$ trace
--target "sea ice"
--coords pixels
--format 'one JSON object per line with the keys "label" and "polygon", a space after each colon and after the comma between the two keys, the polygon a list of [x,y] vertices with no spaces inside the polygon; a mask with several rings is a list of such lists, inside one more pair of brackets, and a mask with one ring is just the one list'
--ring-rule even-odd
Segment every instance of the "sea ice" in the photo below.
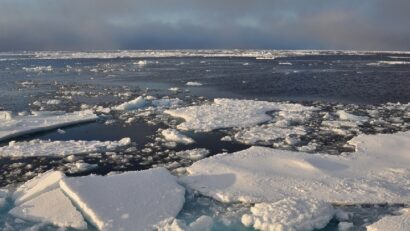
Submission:
{"label": "sea ice", "polygon": [[163,129],[161,133],[163,137],[164,135],[165,140],[178,143],[185,144],[191,144],[195,142],[193,139],[189,137],[184,135],[178,131],[174,129],[165,129],[164,131]]}
{"label": "sea ice", "polygon": [[297,135],[299,136],[307,134],[303,128],[304,127],[283,128],[277,127],[273,124],[263,124],[265,125],[256,126],[244,129],[236,133],[234,137],[237,141],[247,144],[256,144],[260,142],[267,143],[273,140],[279,139],[280,138],[284,139],[290,135]]}
{"label": "sea ice", "polygon": [[155,227],[157,231],[210,231],[212,227],[213,223],[213,219],[211,217],[203,215],[198,218],[193,222],[188,225],[184,222],[180,220],[176,219],[167,219],[154,226]]}
{"label": "sea ice", "polygon": [[183,118],[185,121],[177,126],[178,129],[183,130],[208,131],[221,128],[236,127],[247,127],[268,121],[272,118],[265,112],[278,110],[291,111],[297,111],[314,110],[317,108],[311,107],[306,107],[299,104],[290,104],[261,101],[247,100],[225,99],[214,99],[213,104],[209,104],[198,106],[193,106],[171,110],[166,110],[165,113],[175,117]]}
{"label": "sea ice", "polygon": [[375,223],[372,224],[367,226],[367,231],[408,231],[410,227],[410,209],[404,209],[401,215],[392,216],[388,216],[384,217]]}
{"label": "sea ice", "polygon": [[221,154],[198,161],[186,169],[189,175],[181,178],[181,182],[205,195],[223,202],[229,202],[238,201],[251,203],[268,202],[275,202],[285,197],[310,198],[337,204],[388,203],[408,203],[410,199],[410,153],[410,132],[402,132],[394,134],[360,135],[352,139],[349,143],[356,146],[356,152],[339,155],[311,154],[300,152],[294,152],[261,147],[252,147],[246,150],[230,154]]}
{"label": "sea ice", "polygon": [[131,142],[130,138],[124,138],[118,141],[104,141],[106,142],[98,141],[59,141],[41,140],[35,139],[35,140],[19,142],[11,141],[8,146],[4,146],[0,147],[0,156],[26,157],[31,156],[63,156],[77,154],[83,154],[95,152],[99,152],[114,151],[120,148],[128,146]]}
{"label": "sea ice", "polygon": [[50,172],[43,173],[28,181],[16,189],[12,196],[14,200],[14,204],[18,205],[23,203],[34,198],[47,191],[49,191],[59,187],[58,182],[65,177],[64,174],[58,171],[48,171]]}
{"label": "sea ice", "polygon": [[100,230],[151,230],[155,225],[164,220],[170,218],[174,218],[182,208],[185,200],[184,195],[186,190],[176,182],[176,178],[163,168],[156,168],[137,172],[128,172],[116,175],[102,176],[89,176],[63,179],[60,183],[61,188],[79,208],[87,219]]}
{"label": "sea ice", "polygon": [[196,160],[202,159],[208,155],[209,154],[209,150],[202,148],[199,148],[195,149],[187,150],[176,152],[175,154],[180,157],[185,159]]}
{"label": "sea ice", "polygon": [[147,102],[146,101],[143,96],[140,96],[135,99],[124,103],[117,106],[112,109],[120,111],[132,110],[135,110],[141,108],[145,106]]}
{"label": "sea ice", "polygon": [[257,203],[250,209],[252,213],[243,215],[241,220],[244,225],[249,227],[253,226],[255,229],[265,231],[275,230],[288,231],[307,231],[324,228],[333,217],[334,215],[334,210],[332,205],[325,202],[312,199],[306,199],[286,198],[273,203]]}
{"label": "sea ice", "polygon": [[83,230],[87,228],[87,225],[82,216],[80,212],[74,207],[69,198],[58,188],[44,193],[35,198],[18,205],[18,206],[13,208],[9,213],[14,216],[22,219],[31,221],[36,222],[40,222],[49,223],[55,225],[59,227],[69,227]]}
{"label": "sea ice", "polygon": [[22,116],[14,116],[9,112],[0,111],[0,141],[20,136],[37,132],[42,131],[50,130],[80,123],[88,122],[97,120],[99,117],[89,110],[79,111],[70,113],[58,112],[32,112],[32,115]]}
{"label": "sea ice", "polygon": [[189,86],[202,86],[203,84],[199,82],[187,82],[186,85]]}

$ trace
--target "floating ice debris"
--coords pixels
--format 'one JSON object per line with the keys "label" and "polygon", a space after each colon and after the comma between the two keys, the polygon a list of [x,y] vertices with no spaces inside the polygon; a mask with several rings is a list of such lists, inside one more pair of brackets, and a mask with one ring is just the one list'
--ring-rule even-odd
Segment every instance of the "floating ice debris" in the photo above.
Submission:
{"label": "floating ice debris", "polygon": [[158,168],[135,172],[129,172],[115,175],[103,176],[90,176],[71,178],[66,178],[60,182],[60,186],[65,193],[79,208],[87,219],[100,230],[150,230],[153,226],[166,219],[175,217],[182,208],[185,200],[184,195],[186,190],[176,182],[176,178],[163,168]]}
{"label": "floating ice debris", "polygon": [[280,62],[277,64],[282,65],[292,65],[292,63],[288,62]]}
{"label": "floating ice debris", "polygon": [[185,159],[196,160],[202,159],[208,155],[209,154],[209,150],[202,148],[199,148],[195,149],[187,150],[176,152],[175,154],[180,157]]}
{"label": "floating ice debris", "polygon": [[362,124],[364,122],[368,121],[369,118],[366,116],[359,116],[348,113],[342,110],[340,110],[335,113],[339,116],[339,117],[341,120],[352,121],[358,124]]}
{"label": "floating ice debris", "polygon": [[61,100],[53,99],[54,100],[50,100],[46,101],[46,104],[49,105],[57,105],[61,104]]}
{"label": "floating ice debris", "polygon": [[13,116],[10,112],[0,111],[0,140],[4,140],[16,137],[23,135],[59,128],[66,126],[87,122],[98,120],[98,116],[88,109],[84,111],[79,111],[70,113],[58,112],[35,112],[31,115],[23,116]]}
{"label": "floating ice debris", "polygon": [[65,165],[65,166],[69,168],[67,171],[72,174],[74,173],[78,173],[92,170],[98,167],[98,165],[96,164],[90,164],[79,161],[80,162],[73,163],[69,163]]}
{"label": "floating ice debris", "polygon": [[145,60],[139,60],[139,61],[132,63],[135,65],[141,66],[145,66],[147,63],[147,61]]}
{"label": "floating ice debris", "polygon": [[203,84],[199,82],[187,82],[186,85],[189,86],[202,86]]}
{"label": "floating ice debris", "polygon": [[161,99],[155,99],[151,101],[151,105],[157,108],[172,108],[180,105],[184,102],[183,101],[177,98],[165,98]]}
{"label": "floating ice debris", "polygon": [[40,222],[47,223],[55,225],[59,227],[69,227],[83,230],[87,228],[87,225],[82,216],[80,212],[74,207],[69,198],[58,188],[54,189],[54,190],[46,192],[31,200],[25,202],[12,209],[9,213],[14,216],[22,219],[31,221],[36,222]]}
{"label": "floating ice debris", "polygon": [[271,117],[265,113],[269,111],[281,110],[294,112],[316,110],[314,107],[308,107],[298,104],[291,104],[249,100],[223,99],[214,99],[214,103],[209,105],[193,106],[171,110],[166,110],[165,113],[175,117],[183,118],[185,121],[177,126],[178,129],[183,130],[208,131],[221,128],[236,127],[248,127],[271,120]]}
{"label": "floating ice debris", "polygon": [[410,62],[408,61],[379,61],[377,62],[369,63],[366,65],[372,66],[389,65],[410,65]]}
{"label": "floating ice debris", "polygon": [[177,92],[181,90],[177,87],[173,87],[168,89],[170,91]]}
{"label": "floating ice debris", "polygon": [[182,177],[181,181],[191,188],[197,190],[203,194],[224,202],[240,201],[245,202],[274,202],[286,197],[311,198],[325,201],[331,203],[351,204],[368,203],[408,203],[410,199],[410,153],[410,131],[395,134],[361,135],[351,140],[349,144],[356,145],[356,153],[337,155],[310,154],[301,152],[295,152],[259,147],[252,147],[246,150],[230,154],[222,154],[201,160],[187,168],[188,176]]}
{"label": "floating ice debris", "polygon": [[325,202],[312,199],[306,199],[286,198],[273,203],[259,203],[254,205],[251,209],[251,214],[247,214],[243,215],[241,220],[244,225],[248,227],[253,226],[254,229],[265,231],[276,230],[291,231],[302,230],[307,231],[324,228],[333,217],[334,215],[334,210],[331,204]]}
{"label": "floating ice debris", "polygon": [[210,231],[212,227],[213,223],[213,219],[211,217],[203,215],[190,224],[188,225],[183,221],[176,219],[167,219],[154,226],[154,229],[155,227],[157,231]]}
{"label": "floating ice debris", "polygon": [[263,124],[265,125],[256,126],[244,129],[236,133],[234,137],[237,141],[247,144],[255,144],[262,143],[267,144],[272,141],[278,139],[283,139],[287,138],[291,135],[295,135],[300,136],[307,134],[306,133],[303,127],[281,128],[277,127],[273,124]]}
{"label": "floating ice debris", "polygon": [[99,152],[114,151],[120,148],[128,146],[131,142],[130,138],[124,138],[118,141],[104,141],[106,142],[98,141],[61,141],[39,140],[38,139],[29,141],[17,142],[11,141],[8,146],[0,147],[0,156],[26,157],[29,156],[63,156],[77,154],[83,154],[95,152]]}
{"label": "floating ice debris", "polygon": [[135,110],[141,108],[145,106],[147,102],[146,101],[143,96],[140,96],[135,99],[124,103],[114,107],[114,108],[112,109],[121,111],[128,110]]}
{"label": "floating ice debris", "polygon": [[165,129],[164,131],[163,129],[161,133],[163,137],[164,135],[165,140],[173,142],[175,142],[183,144],[191,144],[195,142],[192,138],[189,137],[184,135],[178,131],[174,129]]}
{"label": "floating ice debris", "polygon": [[410,209],[403,209],[402,213],[401,215],[391,216],[387,216],[382,218],[378,221],[377,222],[367,226],[367,231],[408,231],[410,227]]}
{"label": "floating ice debris", "polygon": [[42,72],[49,72],[53,71],[53,70],[52,66],[38,66],[36,67],[23,67],[22,69],[27,72],[33,72],[37,73]]}
{"label": "floating ice debris", "polygon": [[50,171],[45,173],[41,174],[27,182],[22,185],[16,189],[12,196],[16,205],[21,204],[36,197],[45,192],[59,187],[58,182],[65,176],[61,172],[57,171]]}

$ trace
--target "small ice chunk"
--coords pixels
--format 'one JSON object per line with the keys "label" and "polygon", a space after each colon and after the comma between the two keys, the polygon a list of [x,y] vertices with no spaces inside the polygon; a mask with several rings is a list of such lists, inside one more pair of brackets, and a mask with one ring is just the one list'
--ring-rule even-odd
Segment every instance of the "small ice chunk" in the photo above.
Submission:
{"label": "small ice chunk", "polygon": [[209,154],[209,150],[202,148],[198,148],[196,149],[186,150],[177,152],[176,155],[182,158],[186,159],[197,160],[202,159],[205,157]]}
{"label": "small ice chunk", "polygon": [[164,98],[162,99],[158,99],[152,100],[151,105],[157,108],[170,108],[178,106],[181,104],[182,104],[183,101],[177,98],[173,98],[169,99],[168,98]]}
{"label": "small ice chunk", "polygon": [[59,187],[58,182],[65,177],[64,174],[58,171],[50,171],[45,173],[41,174],[34,178],[28,181],[16,189],[12,196],[16,205],[21,204],[47,191],[49,191]]}
{"label": "small ice chunk", "polygon": [[195,142],[192,138],[189,137],[184,135],[178,131],[174,129],[165,129],[164,131],[163,129],[161,133],[163,137],[164,135],[165,140],[173,142],[175,142],[183,144],[191,144]]}
{"label": "small ice chunk", "polygon": [[198,218],[194,221],[188,225],[184,222],[180,220],[176,219],[167,219],[154,226],[156,230],[161,231],[210,231],[212,227],[213,223],[213,219],[211,217],[203,215]]}
{"label": "small ice chunk", "polygon": [[22,219],[31,221],[36,222],[49,223],[55,225],[59,227],[69,227],[83,230],[87,228],[87,225],[82,216],[80,212],[74,207],[69,198],[58,188],[53,190],[42,194],[35,198],[25,202],[12,209],[9,213],[14,216]]}
{"label": "small ice chunk", "polygon": [[199,82],[187,82],[186,85],[189,86],[202,86],[203,84]]}
{"label": "small ice chunk", "polygon": [[130,138],[124,138],[118,141],[104,141],[106,142],[98,141],[59,141],[39,140],[37,139],[29,141],[17,142],[11,141],[8,146],[0,147],[0,156],[12,156],[16,157],[39,156],[64,156],[76,154],[83,154],[95,152],[115,151],[121,148],[128,146],[131,142]]}
{"label": "small ice chunk", "polygon": [[[63,127],[80,123],[88,122],[97,120],[99,117],[89,110],[84,111],[79,111],[70,113],[58,112],[33,112],[33,115],[8,117],[7,116],[8,120],[1,120],[0,127],[0,141],[16,137],[23,135],[44,131],[51,130]],[[2,114],[0,114],[0,118],[2,118]],[[3,119],[4,117],[4,111],[3,113]]]}
{"label": "small ice chunk", "polygon": [[46,101],[46,104],[49,105],[57,105],[61,104],[61,100],[53,99],[54,100],[50,100]]}
{"label": "small ice chunk", "polygon": [[140,96],[135,99],[124,103],[114,107],[113,110],[124,111],[131,110],[135,110],[144,107],[146,104],[146,100],[141,96]]}
{"label": "small ice chunk", "polygon": [[369,118],[366,116],[359,116],[348,113],[342,110],[340,110],[336,112],[336,113],[342,121],[343,120],[344,120],[356,122],[361,124],[362,123],[368,121]]}
{"label": "small ice chunk", "polygon": [[147,61],[145,60],[139,60],[139,61],[132,63],[135,65],[141,66],[145,66],[147,63]]}
{"label": "small ice chunk", "polygon": [[8,121],[12,120],[13,116],[11,111],[0,111],[0,121]]}
{"label": "small ice chunk", "polygon": [[238,141],[247,144],[257,144],[260,142],[268,143],[280,138],[282,139],[286,139],[290,140],[289,135],[296,135],[301,136],[306,134],[306,133],[303,127],[283,128],[277,127],[273,124],[266,124],[264,125],[256,126],[244,129],[236,133],[234,137]]}
{"label": "small ice chunk", "polygon": [[60,186],[65,193],[79,208],[88,220],[100,230],[104,231],[109,230],[147,230],[165,219],[175,217],[183,207],[184,199],[185,189],[176,182],[176,178],[163,168],[157,168],[136,172],[128,172],[120,174],[105,176],[90,176],[71,178],[66,178],[60,182]]}
{"label": "small ice chunk", "polygon": [[322,201],[311,199],[306,199],[286,198],[273,203],[259,203],[254,205],[251,209],[251,214],[247,214],[243,215],[241,220],[244,225],[249,227],[252,226],[256,229],[264,231],[277,230],[303,230],[307,231],[311,230],[324,228],[332,218],[334,214],[334,210],[331,204]]}
{"label": "small ice chunk", "polygon": [[367,231],[408,231],[410,226],[410,209],[404,209],[401,215],[393,216],[388,216],[384,217],[375,223],[367,226],[366,225]]}
{"label": "small ice chunk", "polygon": [[170,91],[176,92],[180,91],[180,88],[176,87],[173,87],[168,89]]}

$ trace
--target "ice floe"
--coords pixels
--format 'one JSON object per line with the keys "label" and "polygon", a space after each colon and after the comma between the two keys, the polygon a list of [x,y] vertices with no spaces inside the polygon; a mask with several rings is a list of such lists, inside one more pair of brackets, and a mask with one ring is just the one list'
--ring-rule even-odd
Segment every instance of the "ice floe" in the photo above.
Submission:
{"label": "ice floe", "polygon": [[52,66],[38,66],[36,67],[23,67],[22,69],[27,72],[33,72],[37,73],[44,72],[49,72],[53,71],[53,70]]}
{"label": "ice floe", "polygon": [[378,221],[377,222],[367,226],[367,231],[408,231],[410,227],[410,209],[403,209],[402,214],[400,215],[391,216],[387,216],[382,218]]}
{"label": "ice floe", "polygon": [[311,154],[300,152],[294,152],[261,147],[252,147],[246,150],[230,154],[222,154],[201,160],[186,169],[189,175],[180,179],[189,187],[199,191],[203,194],[224,202],[238,201],[255,203],[262,202],[275,202],[285,197],[311,198],[337,204],[386,203],[408,203],[410,199],[410,171],[409,167],[410,132],[403,132],[394,134],[360,135],[352,139],[349,143],[356,146],[356,152],[339,155]]}
{"label": "ice floe", "polygon": [[292,112],[310,110],[317,110],[313,107],[308,107],[298,104],[291,104],[249,100],[223,99],[214,99],[213,104],[206,104],[199,106],[193,106],[171,110],[167,110],[164,112],[174,117],[179,117],[184,119],[185,121],[177,126],[178,129],[183,130],[208,131],[221,128],[236,127],[247,127],[268,121],[272,118],[265,112],[274,111],[280,111],[280,110]]}
{"label": "ice floe", "polygon": [[74,206],[70,200],[58,187],[56,189],[46,192],[30,200],[23,203],[12,209],[9,213],[14,216],[22,219],[31,221],[36,222],[42,222],[51,224],[55,225],[59,227],[69,227],[82,230],[87,228],[87,225],[83,218],[81,214]]}
{"label": "ice floe", "polygon": [[202,159],[208,155],[209,154],[209,150],[202,148],[198,148],[196,149],[186,150],[177,152],[174,154],[180,157],[185,159],[196,160]]}
{"label": "ice floe", "polygon": [[12,195],[15,204],[18,205],[23,203],[34,198],[47,191],[58,188],[59,186],[58,184],[61,179],[64,178],[64,174],[58,171],[50,171],[45,173],[41,174],[34,178],[28,181],[16,189],[16,191]]}
{"label": "ice floe", "polygon": [[168,219],[161,222],[157,225],[155,225],[156,230],[159,231],[210,231],[212,227],[213,223],[213,219],[208,216],[205,215],[201,216],[193,222],[189,224],[187,224],[183,221],[176,219]]}
{"label": "ice floe", "polygon": [[140,96],[135,99],[124,103],[117,106],[112,109],[116,110],[135,110],[145,106],[147,102],[146,101],[143,96]]}
{"label": "ice floe", "polygon": [[4,140],[16,137],[23,135],[59,128],[80,123],[88,122],[97,120],[98,116],[94,114],[91,110],[87,110],[83,111],[79,111],[70,113],[60,112],[59,111],[53,112],[32,112],[32,115],[22,116],[18,115],[14,117],[11,112],[0,111],[0,140]]}
{"label": "ice floe", "polygon": [[33,156],[63,156],[77,154],[83,154],[95,152],[101,152],[114,151],[120,148],[126,147],[131,144],[130,138],[124,138],[118,141],[72,141],[61,141],[39,140],[37,139],[29,141],[17,142],[11,141],[8,146],[0,147],[0,156],[26,157]]}
{"label": "ice floe", "polygon": [[372,66],[389,65],[410,65],[410,62],[408,61],[379,61],[377,62],[369,63],[366,65]]}
{"label": "ice floe", "polygon": [[261,143],[264,144],[268,144],[272,141],[282,138],[286,138],[290,139],[291,135],[300,136],[307,134],[303,127],[281,128],[277,127],[273,124],[263,124],[265,125],[256,126],[244,129],[236,133],[234,137],[237,141],[247,144],[257,144]]}
{"label": "ice floe", "polygon": [[137,172],[129,172],[115,175],[103,176],[89,176],[63,179],[60,183],[62,189],[79,208],[87,219],[100,230],[151,230],[153,226],[168,218],[174,218],[181,209],[185,201],[184,197],[185,189],[176,183],[176,178],[163,168],[158,168]]}
{"label": "ice floe", "polygon": [[333,217],[334,215],[334,210],[332,205],[325,202],[312,199],[306,199],[286,198],[273,203],[257,203],[250,209],[251,213],[243,215],[241,220],[244,225],[249,227],[253,226],[255,229],[265,231],[277,230],[288,231],[297,231],[301,230],[306,231],[324,228]]}
{"label": "ice floe", "polygon": [[189,86],[202,86],[203,84],[199,82],[187,82],[186,85]]}
{"label": "ice floe", "polygon": [[174,129],[166,129],[161,131],[162,136],[166,139],[165,140],[178,143],[185,144],[191,144],[195,142],[193,139],[185,135]]}

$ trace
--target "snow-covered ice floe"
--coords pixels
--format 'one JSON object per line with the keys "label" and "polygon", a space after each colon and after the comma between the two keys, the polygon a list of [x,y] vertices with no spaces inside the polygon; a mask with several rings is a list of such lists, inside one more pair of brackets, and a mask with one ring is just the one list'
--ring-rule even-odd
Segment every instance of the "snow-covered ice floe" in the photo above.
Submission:
{"label": "snow-covered ice floe", "polygon": [[178,143],[185,144],[191,144],[195,142],[192,138],[189,137],[184,135],[178,131],[174,129],[166,129],[161,131],[162,136],[166,139],[165,140]]}
{"label": "snow-covered ice floe", "polygon": [[133,110],[138,109],[145,106],[147,103],[144,97],[140,96],[135,99],[124,103],[114,107],[114,108],[112,109],[121,111],[128,110]]}
{"label": "snow-covered ice floe", "polygon": [[101,230],[153,230],[155,226],[166,220],[174,219],[181,209],[185,200],[185,189],[177,183],[176,177],[172,176],[165,168],[155,168],[155,169],[104,176],[91,176],[67,178],[61,172],[51,171],[40,175],[27,182],[18,188],[12,196],[15,206],[9,213],[13,216],[30,221],[47,223],[62,227],[70,227],[78,229],[83,229],[87,228],[86,220]]}
{"label": "snow-covered ice floe", "polygon": [[360,135],[352,139],[349,143],[356,146],[356,153],[345,153],[341,155],[311,154],[300,152],[294,152],[254,146],[246,150],[230,154],[220,154],[199,161],[187,168],[188,176],[181,177],[181,182],[205,195],[223,202],[230,202],[237,201],[251,203],[274,202],[289,197],[317,199],[336,204],[391,203],[408,203],[410,199],[410,132],[403,132],[394,134]]}
{"label": "snow-covered ice floe", "polygon": [[22,116],[14,116],[11,112],[7,111],[0,111],[0,141],[16,137],[23,135],[59,128],[80,123],[88,122],[97,120],[98,116],[94,114],[91,110],[86,110],[84,111],[79,111],[70,113],[60,112],[61,111],[48,112],[44,111],[40,112],[32,112],[32,115]]}
{"label": "snow-covered ice floe", "polygon": [[375,223],[372,224],[367,226],[367,231],[408,231],[410,228],[410,209],[403,209],[402,214],[400,215],[392,216],[388,216],[384,217]]}
{"label": "snow-covered ice floe", "polygon": [[291,104],[262,101],[248,100],[226,99],[214,99],[214,103],[197,106],[193,106],[171,110],[166,110],[165,113],[175,117],[183,118],[185,121],[177,126],[178,129],[183,130],[208,131],[221,128],[236,127],[247,127],[268,121],[272,118],[265,112],[274,111],[287,111],[291,112],[315,110],[317,109],[314,107],[308,107],[298,104]]}
{"label": "snow-covered ice floe", "polygon": [[95,152],[100,152],[115,151],[120,148],[125,147],[131,144],[130,138],[124,138],[118,141],[72,141],[60,141],[40,140],[36,139],[31,141],[17,142],[11,141],[8,146],[0,147],[0,156],[26,157],[35,156],[62,156],[79,154],[83,154]]}
{"label": "snow-covered ice floe", "polygon": [[333,217],[335,212],[332,205],[328,203],[312,199],[306,199],[286,198],[273,203],[257,203],[250,209],[251,213],[243,215],[241,220],[244,225],[249,227],[252,226],[256,229],[264,231],[279,230],[289,231],[296,230],[311,230],[324,228]]}
{"label": "snow-covered ice floe", "polygon": [[74,202],[80,209],[88,220],[100,230],[149,230],[155,225],[167,218],[172,218],[176,216],[182,208],[185,200],[184,196],[185,190],[182,186],[178,185],[175,178],[165,168],[157,168],[138,172],[129,172],[116,175],[104,176],[90,176],[74,178],[66,178],[60,181],[60,185],[63,190]]}
{"label": "snow-covered ice floe", "polygon": [[366,65],[372,66],[389,65],[410,65],[410,62],[408,61],[377,61],[379,62],[369,63]]}

